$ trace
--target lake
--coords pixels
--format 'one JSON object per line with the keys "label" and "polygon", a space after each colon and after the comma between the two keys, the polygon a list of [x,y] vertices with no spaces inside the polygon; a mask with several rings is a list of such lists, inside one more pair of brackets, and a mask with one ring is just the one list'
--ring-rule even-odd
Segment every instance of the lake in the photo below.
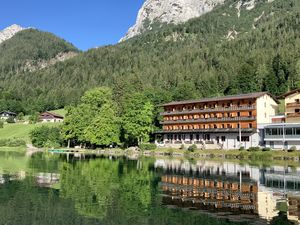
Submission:
{"label": "lake", "polygon": [[113,225],[141,225],[145,224],[154,225],[191,225],[198,224],[209,225],[260,224],[299,224],[300,212],[300,167],[278,166],[257,166],[232,162],[184,160],[173,158],[162,158],[158,159],[150,158],[135,159],[92,156],[76,157],[53,154],[46,154],[40,153],[27,157],[19,153],[0,153],[0,225]]}

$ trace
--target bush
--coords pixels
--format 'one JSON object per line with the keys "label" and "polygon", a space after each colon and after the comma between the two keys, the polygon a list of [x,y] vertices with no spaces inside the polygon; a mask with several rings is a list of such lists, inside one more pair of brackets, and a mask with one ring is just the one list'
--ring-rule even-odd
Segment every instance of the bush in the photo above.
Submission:
{"label": "bush", "polygon": [[239,148],[239,151],[244,151],[245,150],[245,146],[244,148],[243,146]]}
{"label": "bush", "polygon": [[185,150],[185,145],[183,143],[180,147],[180,150]]}
{"label": "bush", "polygon": [[24,140],[20,139],[0,139],[0,147],[14,147],[25,146],[26,144],[26,142]]}
{"label": "bush", "polygon": [[43,127],[38,127],[33,130],[30,135],[31,140],[33,145],[36,147],[41,148],[46,147],[50,148],[51,147],[57,147],[62,146],[63,142],[63,138],[62,137],[60,128],[56,127],[52,127],[42,126]]}
{"label": "bush", "polygon": [[193,144],[194,145],[191,145],[188,149],[189,152],[193,152],[197,150],[197,145]]}
{"label": "bush", "polygon": [[13,117],[9,117],[6,121],[8,123],[15,123],[15,119]]}
{"label": "bush", "polygon": [[139,147],[140,149],[144,151],[145,149],[146,151],[149,150],[147,151],[151,150],[155,150],[157,148],[156,144],[150,143],[142,143],[144,144],[140,144]]}
{"label": "bush", "polygon": [[267,152],[273,150],[271,148],[265,147],[261,150],[264,152]]}
{"label": "bush", "polygon": [[258,147],[251,147],[247,150],[250,152],[255,152],[260,151],[260,148]]}
{"label": "bush", "polygon": [[289,152],[295,152],[297,150],[296,146],[292,146],[288,151]]}
{"label": "bush", "polygon": [[1,119],[0,121],[0,128],[3,128],[4,127],[4,123]]}

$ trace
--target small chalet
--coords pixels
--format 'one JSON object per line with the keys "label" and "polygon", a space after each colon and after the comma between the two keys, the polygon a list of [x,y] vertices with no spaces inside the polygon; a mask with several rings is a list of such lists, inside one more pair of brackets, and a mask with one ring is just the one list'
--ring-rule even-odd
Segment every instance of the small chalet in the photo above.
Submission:
{"label": "small chalet", "polygon": [[11,118],[15,119],[17,115],[16,113],[8,111],[3,111],[1,112],[0,113],[0,119],[2,120],[6,120],[10,118]]}
{"label": "small chalet", "polygon": [[49,122],[56,123],[63,122],[64,118],[63,116],[53,113],[49,112],[43,112],[45,113],[41,113],[40,116],[39,120],[43,123]]}

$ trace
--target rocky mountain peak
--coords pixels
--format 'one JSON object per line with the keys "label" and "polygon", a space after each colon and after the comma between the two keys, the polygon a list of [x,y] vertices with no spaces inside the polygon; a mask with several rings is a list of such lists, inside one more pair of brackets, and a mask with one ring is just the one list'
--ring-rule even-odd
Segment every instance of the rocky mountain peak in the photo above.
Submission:
{"label": "rocky mountain peak", "polygon": [[13,25],[12,25],[8,27],[1,31],[0,32],[0,44],[5,41],[11,38],[17,33],[27,28],[24,28],[16,24],[15,24]]}
{"label": "rocky mountain peak", "polygon": [[133,37],[142,33],[145,31],[153,29],[153,25],[157,23],[160,24],[168,23],[172,23],[176,24],[188,21],[190,19],[198,17],[212,10],[215,6],[219,4],[223,4],[226,0],[146,0],[139,12],[136,23],[134,26],[130,28],[125,37],[120,40],[123,41]]}

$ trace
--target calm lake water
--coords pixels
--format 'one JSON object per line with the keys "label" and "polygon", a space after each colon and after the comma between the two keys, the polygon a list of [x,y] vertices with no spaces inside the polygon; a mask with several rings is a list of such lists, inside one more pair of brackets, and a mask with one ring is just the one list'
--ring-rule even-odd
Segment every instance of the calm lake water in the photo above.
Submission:
{"label": "calm lake water", "polygon": [[110,158],[87,156],[83,159],[47,154],[38,154],[28,157],[18,154],[0,153],[0,225],[94,225],[98,224],[113,225],[141,225],[145,224],[154,225],[190,225],[199,224],[208,225],[259,224],[298,224],[300,213],[300,167],[276,166],[260,167],[228,162],[200,161],[194,161],[171,159],[142,159]]}

